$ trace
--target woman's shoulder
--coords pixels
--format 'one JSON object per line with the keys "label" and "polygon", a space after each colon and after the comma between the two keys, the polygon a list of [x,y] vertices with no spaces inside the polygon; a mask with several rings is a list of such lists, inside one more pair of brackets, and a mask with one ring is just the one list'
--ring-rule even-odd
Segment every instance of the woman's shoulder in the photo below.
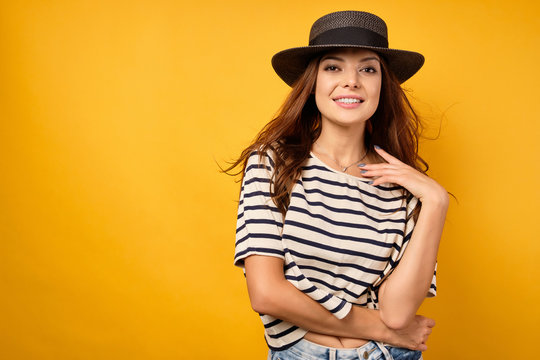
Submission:
{"label": "woman's shoulder", "polygon": [[259,148],[252,151],[249,156],[246,163],[246,167],[251,166],[267,167],[273,169],[275,165],[275,151],[273,147],[266,147],[260,146]]}

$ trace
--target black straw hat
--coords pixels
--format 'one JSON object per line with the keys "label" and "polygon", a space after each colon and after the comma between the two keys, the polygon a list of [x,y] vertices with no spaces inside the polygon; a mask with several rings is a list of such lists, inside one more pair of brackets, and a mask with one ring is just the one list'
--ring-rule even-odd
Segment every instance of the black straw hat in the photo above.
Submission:
{"label": "black straw hat", "polygon": [[292,48],[276,53],[272,59],[272,65],[277,74],[290,86],[299,78],[312,58],[318,55],[336,48],[343,48],[350,47],[367,49],[376,52],[385,59],[390,69],[401,83],[413,76],[422,66],[425,58],[419,53],[410,51],[393,49],[388,48],[387,26],[383,20],[377,16],[370,13],[359,11],[341,11],[328,14],[316,20],[311,29],[308,46]]}

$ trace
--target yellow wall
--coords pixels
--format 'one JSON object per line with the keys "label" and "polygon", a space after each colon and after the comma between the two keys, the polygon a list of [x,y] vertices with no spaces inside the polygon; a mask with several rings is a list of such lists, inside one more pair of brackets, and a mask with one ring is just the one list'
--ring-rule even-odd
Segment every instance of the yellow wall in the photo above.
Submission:
{"label": "yellow wall", "polygon": [[38,0],[0,2],[0,359],[264,359],[266,351],[258,316],[250,310],[242,273],[232,265],[238,185],[231,178],[218,173],[216,163],[235,157],[277,109],[288,90],[271,70],[269,59],[278,50],[305,44],[312,21],[329,11],[355,9],[372,11],[388,21],[391,45],[424,53],[428,62],[418,75],[407,83],[429,123],[428,135],[435,135],[441,122],[440,139],[422,142],[422,153],[431,163],[431,174],[460,199],[451,203],[439,260],[438,297],[424,304],[422,311],[439,322],[429,341],[425,359],[456,359],[523,358],[533,354],[538,330],[540,296],[538,259],[540,248],[537,226],[540,135],[539,89],[539,8],[535,1],[373,1],[363,7],[359,2],[297,1],[180,1]]}

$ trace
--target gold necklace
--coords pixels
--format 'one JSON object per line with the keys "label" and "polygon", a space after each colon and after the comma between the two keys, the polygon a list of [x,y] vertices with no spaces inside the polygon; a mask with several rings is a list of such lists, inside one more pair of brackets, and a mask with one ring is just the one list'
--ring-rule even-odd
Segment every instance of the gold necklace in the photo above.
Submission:
{"label": "gold necklace", "polygon": [[325,155],[331,160],[340,168],[342,172],[346,172],[350,167],[361,162],[367,155],[367,149],[366,151],[360,160],[354,162],[347,166],[344,166],[339,163],[336,159],[329,155],[326,151],[320,144],[316,143],[313,143],[323,150],[322,154]]}

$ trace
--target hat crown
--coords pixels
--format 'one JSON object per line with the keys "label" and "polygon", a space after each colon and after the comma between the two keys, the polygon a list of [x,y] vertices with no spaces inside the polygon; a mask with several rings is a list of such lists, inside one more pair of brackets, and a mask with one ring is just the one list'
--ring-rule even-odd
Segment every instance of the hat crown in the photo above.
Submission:
{"label": "hat crown", "polygon": [[377,16],[373,14],[361,11],[340,11],[328,14],[316,20],[311,29],[309,39],[310,44],[320,35],[328,31],[340,28],[354,27],[371,31],[387,39],[387,27],[385,22]]}

